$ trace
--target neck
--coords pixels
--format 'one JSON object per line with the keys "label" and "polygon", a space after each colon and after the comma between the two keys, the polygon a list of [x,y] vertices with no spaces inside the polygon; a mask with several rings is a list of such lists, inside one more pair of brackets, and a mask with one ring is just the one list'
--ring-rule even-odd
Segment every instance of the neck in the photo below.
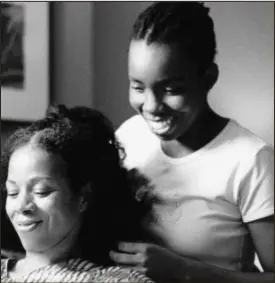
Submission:
{"label": "neck", "polygon": [[213,138],[213,129],[216,129],[216,126],[218,122],[222,118],[212,111],[212,109],[207,105],[206,105],[201,113],[194,122],[192,126],[188,129],[186,133],[185,133],[177,139],[179,143],[193,151],[197,150],[201,147],[205,145],[207,142]]}
{"label": "neck", "polygon": [[181,136],[177,140],[166,141],[162,143],[163,149],[168,155],[175,158],[182,157],[200,149],[208,143],[219,134],[222,129],[224,128],[228,121],[228,119],[221,117],[214,112],[207,104],[204,109],[200,115],[189,129]]}

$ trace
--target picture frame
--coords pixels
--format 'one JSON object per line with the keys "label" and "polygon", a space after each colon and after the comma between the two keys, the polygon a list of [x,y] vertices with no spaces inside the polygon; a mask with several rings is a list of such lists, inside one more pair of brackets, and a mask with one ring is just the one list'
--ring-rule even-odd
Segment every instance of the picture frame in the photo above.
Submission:
{"label": "picture frame", "polygon": [[50,30],[50,4],[47,2],[1,2],[1,120],[16,121],[21,121],[26,122],[36,120],[43,116],[50,102]]}

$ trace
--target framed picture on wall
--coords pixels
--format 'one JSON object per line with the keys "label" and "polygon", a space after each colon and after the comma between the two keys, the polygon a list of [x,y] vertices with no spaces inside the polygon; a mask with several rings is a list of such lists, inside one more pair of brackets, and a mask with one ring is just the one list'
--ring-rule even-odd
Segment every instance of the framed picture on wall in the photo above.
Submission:
{"label": "framed picture on wall", "polygon": [[1,2],[1,119],[5,120],[24,121],[31,121],[40,118],[45,112],[49,104],[49,91],[50,87],[49,68],[50,59],[49,30],[49,3],[45,2]]}

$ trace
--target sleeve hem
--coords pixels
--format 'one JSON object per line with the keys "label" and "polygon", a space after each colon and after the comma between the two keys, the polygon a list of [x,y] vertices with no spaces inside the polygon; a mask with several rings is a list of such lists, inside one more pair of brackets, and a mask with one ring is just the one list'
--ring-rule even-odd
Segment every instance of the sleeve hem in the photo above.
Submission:
{"label": "sleeve hem", "polygon": [[260,213],[253,214],[248,216],[249,217],[243,217],[243,222],[246,223],[261,219],[266,217],[274,215],[274,208],[270,209],[268,209],[264,211],[263,211]]}

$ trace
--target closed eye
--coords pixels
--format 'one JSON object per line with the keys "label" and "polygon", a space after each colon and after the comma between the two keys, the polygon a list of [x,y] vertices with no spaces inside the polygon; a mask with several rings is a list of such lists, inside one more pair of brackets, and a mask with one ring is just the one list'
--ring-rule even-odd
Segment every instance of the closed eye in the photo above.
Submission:
{"label": "closed eye", "polygon": [[18,194],[17,192],[7,192],[7,196],[11,198],[16,198]]}
{"label": "closed eye", "polygon": [[166,87],[164,90],[165,93],[168,94],[174,95],[183,94],[186,92],[186,88],[181,86],[177,86],[179,87]]}
{"label": "closed eye", "polygon": [[40,197],[45,197],[51,194],[53,192],[51,191],[34,191],[34,194]]}
{"label": "closed eye", "polygon": [[144,92],[144,88],[140,86],[131,86],[131,90],[132,89],[136,91],[141,93]]}
{"label": "closed eye", "polygon": [[12,182],[11,181],[7,181],[7,182],[5,186],[5,191],[7,195],[7,197],[14,198],[19,194],[19,188]]}

